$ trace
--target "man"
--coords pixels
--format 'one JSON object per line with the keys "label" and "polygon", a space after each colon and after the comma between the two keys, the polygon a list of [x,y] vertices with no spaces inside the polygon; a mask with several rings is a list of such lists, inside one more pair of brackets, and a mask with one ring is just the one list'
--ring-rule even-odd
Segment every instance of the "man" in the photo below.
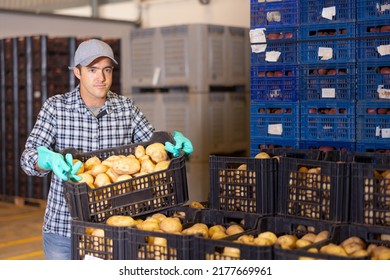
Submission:
{"label": "man", "polygon": [[[25,149],[21,157],[21,167],[27,175],[43,177],[53,171],[43,225],[43,245],[46,259],[71,259],[71,217],[63,193],[63,180],[67,180],[69,175],[73,180],[80,180],[79,176],[75,175],[80,167],[80,163],[73,165],[72,155],[68,154],[64,157],[60,152],[67,148],[74,148],[81,152],[87,152],[140,142],[148,141],[155,130],[143,114],[130,98],[116,94],[110,91],[114,67],[118,63],[115,58],[111,47],[103,41],[93,39],[82,42],[77,48],[74,58],[74,66],[70,68],[79,80],[79,85],[73,90],[67,93],[56,95],[46,100],[42,107],[35,124],[26,142]],[[193,149],[191,142],[179,132],[174,132],[175,145],[169,142],[165,144],[167,150],[176,157],[181,149],[187,154],[192,153]]]}

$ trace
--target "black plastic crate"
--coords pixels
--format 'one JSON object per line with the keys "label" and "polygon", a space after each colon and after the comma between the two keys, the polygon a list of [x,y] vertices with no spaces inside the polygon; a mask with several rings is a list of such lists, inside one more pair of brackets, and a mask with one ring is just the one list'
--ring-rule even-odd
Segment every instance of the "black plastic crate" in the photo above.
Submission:
{"label": "black plastic crate", "polygon": [[[126,259],[133,260],[178,260],[199,259],[201,255],[202,251],[199,247],[200,240],[209,239],[206,237],[199,237],[195,235],[175,234],[158,231],[141,230],[134,227],[129,227],[127,232],[126,247]],[[190,211],[187,207],[179,207],[167,211],[160,212],[172,217],[168,212],[173,213],[174,212],[179,213],[184,211],[186,216],[178,216],[181,221],[184,230],[192,226],[197,223],[204,223],[208,228],[214,225],[222,225],[226,227],[231,224],[241,225],[244,229],[251,229],[255,227],[260,216],[256,214],[237,212],[218,211],[207,209]]]}
{"label": "black plastic crate", "polygon": [[348,218],[349,208],[350,168],[349,163],[318,160],[301,159],[285,157],[281,157],[279,161],[278,177],[277,206],[278,215],[292,217],[303,217],[317,220],[321,220],[335,222],[346,222]]}
{"label": "black plastic crate", "polygon": [[125,257],[125,251],[126,227],[117,227],[111,226],[101,223],[86,222],[73,219],[71,222],[71,240],[72,244],[71,253],[73,260],[96,259],[111,260],[123,260]]}
{"label": "black plastic crate", "polygon": [[[372,245],[390,247],[390,243],[384,235],[390,235],[390,228],[388,227],[367,226],[363,225],[343,224],[334,227],[332,234],[329,239],[323,241],[298,250],[292,251],[293,250],[281,252],[275,249],[275,254],[278,255],[276,259],[286,260],[309,259],[332,260],[367,260],[372,259],[372,255],[362,256],[354,256],[348,253],[347,256],[328,254],[320,252],[321,247],[331,244],[339,245],[344,241],[351,237],[358,237],[363,241],[367,248],[371,243]],[[315,248],[319,252],[311,252],[307,250],[310,248]],[[349,249],[351,254],[353,252]]]}
{"label": "black plastic crate", "polygon": [[[244,157],[231,157],[215,156],[213,155],[209,157],[210,173],[210,209],[230,211],[238,211],[250,213],[256,213],[264,215],[269,214],[273,214],[275,210],[275,195],[277,171],[277,166],[278,162],[276,158],[266,159],[259,159]],[[245,165],[245,169],[241,168]]]}
{"label": "black plastic crate", "polygon": [[[234,242],[235,239],[242,234],[250,232],[258,227],[258,222],[262,215],[233,211],[222,211],[211,209],[209,210],[202,210],[194,221],[194,223],[203,223],[209,227],[216,225],[221,225],[227,228],[231,225],[240,225],[244,230],[244,232],[239,234],[231,235],[221,239],[212,239],[199,235],[195,235],[194,244],[194,249],[192,255],[192,259],[203,260],[227,260],[272,259],[272,248],[267,248],[261,249],[260,247]],[[234,255],[224,252],[225,247],[232,248],[236,253],[239,249],[239,256],[235,254]]]}
{"label": "black plastic crate", "polygon": [[[64,190],[65,196],[72,218],[84,221],[99,222],[103,222],[109,217],[116,214],[136,216],[159,211],[183,204],[188,201],[188,189],[184,155],[179,156],[171,159],[168,169],[155,172],[123,181],[92,189],[85,183],[76,183],[69,180],[64,183]],[[164,132],[156,132],[150,141],[119,147],[80,154],[74,153],[74,158],[79,159],[84,162],[89,158],[96,156],[102,160],[107,158],[112,155],[129,154],[134,154],[135,148],[139,145],[147,146],[155,142],[164,143],[167,141],[173,142],[172,136],[168,133]]]}
{"label": "black plastic crate", "polygon": [[355,162],[351,164],[351,222],[361,224],[390,227],[390,176],[383,172],[390,172],[390,155],[386,154],[377,154],[372,162]]}
{"label": "black plastic crate", "polygon": [[310,149],[312,150],[304,149],[299,149],[279,148],[268,148],[260,150],[260,152],[264,152],[268,154],[272,157],[274,156],[281,157],[281,156],[285,157],[289,157],[307,159],[319,160],[323,158],[324,156],[324,152],[320,150],[316,149]]}

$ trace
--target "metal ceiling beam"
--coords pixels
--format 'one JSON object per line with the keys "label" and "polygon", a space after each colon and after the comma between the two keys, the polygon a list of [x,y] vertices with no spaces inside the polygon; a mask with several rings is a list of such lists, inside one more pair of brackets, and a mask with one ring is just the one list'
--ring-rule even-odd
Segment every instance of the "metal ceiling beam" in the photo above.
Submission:
{"label": "metal ceiling beam", "polygon": [[134,0],[66,0],[68,1],[60,0],[32,0],[28,1],[22,0],[0,0],[0,9],[21,10],[39,12],[50,12],[55,10],[73,8],[91,5],[92,9],[97,8],[98,5],[104,4],[108,4],[122,2],[131,2]]}

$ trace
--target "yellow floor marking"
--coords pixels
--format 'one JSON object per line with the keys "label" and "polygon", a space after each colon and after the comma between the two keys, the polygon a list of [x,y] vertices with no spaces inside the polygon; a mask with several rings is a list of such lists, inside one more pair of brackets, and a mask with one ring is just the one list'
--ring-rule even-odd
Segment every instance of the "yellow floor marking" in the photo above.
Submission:
{"label": "yellow floor marking", "polygon": [[34,251],[36,252],[32,252],[20,255],[10,257],[3,259],[6,260],[27,260],[37,256],[44,255],[44,252],[42,251]]}
{"label": "yellow floor marking", "polygon": [[38,241],[42,240],[42,236],[40,235],[38,236],[37,236],[21,239],[0,243],[0,248],[9,246],[18,245],[26,243]]}
{"label": "yellow floor marking", "polygon": [[[2,222],[7,221],[20,219],[29,217],[33,216],[37,216],[37,213],[41,212],[39,211],[32,211],[34,212],[30,212],[22,214],[10,215],[2,217],[0,217],[0,222]],[[43,218],[43,215],[42,216]]]}

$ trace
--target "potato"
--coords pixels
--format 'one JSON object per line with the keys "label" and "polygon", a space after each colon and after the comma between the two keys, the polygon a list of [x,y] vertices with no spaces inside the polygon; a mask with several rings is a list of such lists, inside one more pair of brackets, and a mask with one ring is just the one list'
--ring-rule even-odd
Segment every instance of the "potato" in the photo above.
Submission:
{"label": "potato", "polygon": [[120,176],[116,173],[115,172],[112,168],[109,168],[106,172],[106,173],[112,182],[117,182],[118,176]]}
{"label": "potato", "polygon": [[161,161],[169,160],[169,157],[165,148],[164,144],[160,143],[154,143],[147,146],[145,152],[147,156],[148,154],[153,161],[153,162],[157,163]]}
{"label": "potato", "polygon": [[271,246],[275,243],[273,241],[269,239],[264,237],[259,237],[259,236],[255,238],[253,242],[254,242],[255,245],[260,246]]}
{"label": "potato", "polygon": [[129,180],[133,178],[131,175],[127,174],[122,174],[124,175],[121,175],[117,177],[115,182],[120,182]]}
{"label": "potato", "polygon": [[251,235],[244,234],[237,238],[237,241],[241,243],[248,244],[252,244],[254,241],[254,237],[255,236]]}
{"label": "potato", "polygon": [[145,149],[142,145],[138,145],[135,150],[134,154],[136,158],[140,159],[142,156],[146,155],[146,153]]}
{"label": "potato", "polygon": [[94,177],[90,174],[86,173],[82,173],[77,175],[81,177],[81,180],[77,183],[83,183],[83,182],[87,184],[89,187],[94,188],[95,188],[94,181]]}
{"label": "potato", "polygon": [[277,240],[276,239],[276,244],[281,245],[279,246],[283,249],[295,249],[296,247],[296,242],[298,239],[295,235],[287,234],[279,236]]}
{"label": "potato", "polygon": [[109,167],[112,167],[112,164],[116,161],[125,156],[122,155],[113,155],[109,157],[101,162],[101,164],[105,165]]}
{"label": "potato", "polygon": [[314,243],[316,243],[324,240],[328,238],[329,238],[329,231],[325,230],[317,234],[316,238],[314,239]]}
{"label": "potato", "polygon": [[191,201],[189,205],[190,208],[200,209],[204,209],[205,208],[200,202],[196,201]]}
{"label": "potato", "polygon": [[331,243],[320,248],[320,253],[328,254],[332,255],[343,256],[347,256],[347,254],[345,250],[341,246]]}
{"label": "potato", "polygon": [[150,173],[154,172],[155,166],[155,165],[152,161],[151,159],[146,159],[141,161],[141,170],[140,172]]}
{"label": "potato", "polygon": [[277,238],[276,234],[270,231],[265,231],[267,232],[263,232],[257,235],[259,236],[256,237],[261,238],[265,238],[269,239],[272,243],[272,245],[275,243],[278,237]]}
{"label": "potato", "polygon": [[110,217],[106,220],[106,224],[112,226],[118,226],[125,227],[134,225],[135,223],[133,218],[129,216],[115,215]]}
{"label": "potato", "polygon": [[226,232],[226,228],[222,225],[215,225],[211,226],[208,230],[208,233],[211,238],[216,232],[220,232],[220,231],[224,233]]}
{"label": "potato", "polygon": [[108,166],[101,163],[99,164],[97,164],[92,167],[92,169],[90,169],[91,175],[95,177],[99,174],[102,173],[106,173],[106,172],[109,168]]}
{"label": "potato", "polygon": [[99,174],[95,177],[94,184],[96,187],[99,187],[111,184],[111,180],[110,179],[106,173],[101,173]]}
{"label": "potato", "polygon": [[[79,169],[76,173],[76,175],[78,175],[82,173],[84,173],[84,168],[85,170],[84,165],[84,163],[82,163]],[[81,162],[81,161],[77,159],[73,159],[73,165],[79,162]]]}
{"label": "potato", "polygon": [[224,247],[223,254],[225,256],[231,257],[234,258],[240,258],[240,250],[239,248],[231,247]]}
{"label": "potato", "polygon": [[182,233],[186,235],[190,235],[201,234],[204,238],[208,238],[209,237],[208,230],[208,226],[202,223],[197,223],[192,226],[188,228],[183,230]]}
{"label": "potato", "polygon": [[155,166],[154,171],[155,172],[168,169],[170,162],[169,160],[166,160],[158,162]]}
{"label": "potato", "polygon": [[168,217],[164,219],[159,223],[159,225],[160,229],[168,233],[176,233],[174,232],[180,233],[182,230],[182,225],[179,219],[178,218],[174,218]]}
{"label": "potato", "polygon": [[125,158],[121,158],[113,163],[112,167],[115,173],[119,174],[117,175],[129,174],[131,175],[136,173],[140,171],[141,165],[139,161],[137,159],[129,157],[123,157]]}
{"label": "potato", "polygon": [[150,217],[156,219],[160,222],[168,217],[164,214],[162,213],[156,213],[154,214]]}
{"label": "potato", "polygon": [[255,157],[255,158],[264,159],[269,159],[270,157],[268,153],[264,152],[262,152],[258,153]]}
{"label": "potato", "polygon": [[159,230],[160,229],[159,225],[159,221],[156,219],[149,219],[151,218],[147,219],[146,220],[139,224],[137,224],[137,228],[141,229],[142,230],[148,231],[152,231]]}
{"label": "potato", "polygon": [[350,244],[359,244],[363,246],[365,249],[366,245],[365,241],[364,240],[357,236],[352,236],[348,238],[343,241],[340,245],[343,247],[348,246]]}
{"label": "potato", "polygon": [[310,243],[314,243],[316,238],[317,234],[313,233],[308,233],[304,235],[304,237],[303,235],[301,239],[302,239],[312,242]]}
{"label": "potato", "polygon": [[86,171],[89,170],[91,170],[93,166],[94,166],[101,163],[101,161],[97,156],[93,156],[95,157],[92,157],[86,160],[84,164],[84,167]]}
{"label": "potato", "polygon": [[228,235],[232,235],[240,233],[244,231],[244,230],[240,225],[234,224],[235,225],[231,225],[227,227],[226,232]]}
{"label": "potato", "polygon": [[301,239],[303,238],[299,239],[296,242],[296,248],[299,248],[297,249],[302,248],[308,246],[312,244],[312,242],[306,239]]}
{"label": "potato", "polygon": [[216,239],[220,239],[224,238],[228,236],[224,231],[217,231],[212,235],[210,235],[210,238],[216,240]]}

